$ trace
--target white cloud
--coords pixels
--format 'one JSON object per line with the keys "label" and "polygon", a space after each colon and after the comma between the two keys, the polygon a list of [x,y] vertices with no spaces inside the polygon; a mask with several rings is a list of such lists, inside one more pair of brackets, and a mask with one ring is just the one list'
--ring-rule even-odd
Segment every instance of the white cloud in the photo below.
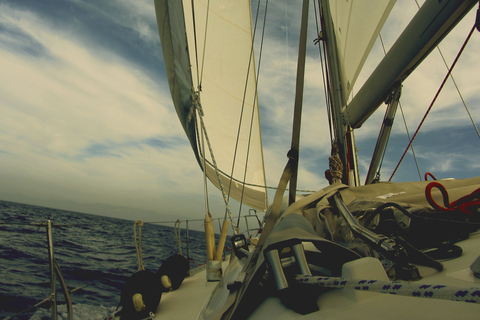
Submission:
{"label": "white cloud", "polygon": [[[132,64],[111,51],[108,60],[96,53],[99,48],[83,46],[73,34],[55,32],[40,17],[3,6],[2,20],[7,19],[11,25],[49,50],[44,56],[32,56],[22,52],[11,51],[11,47],[1,48],[0,58],[3,63],[0,89],[2,116],[0,120],[2,175],[15,172],[16,180],[3,185],[3,192],[16,192],[50,198],[65,199],[80,202],[108,202],[118,205],[133,205],[149,209],[156,208],[166,201],[161,195],[193,192],[201,189],[201,174],[171,105],[167,84],[155,83]],[[166,145],[154,148],[144,141],[154,138]],[[182,185],[175,185],[179,177],[183,177]],[[28,176],[36,182],[29,184]],[[95,150],[97,146],[106,150]]]}
{"label": "white cloud", "polygon": [[[105,21],[131,32],[144,42],[138,48],[129,42],[127,48],[91,40],[86,32],[74,24],[61,28],[44,17],[3,4],[0,8],[0,22],[16,34],[0,33],[0,58],[2,62],[0,89],[2,116],[0,120],[0,173],[4,180],[0,194],[14,191],[34,196],[84,202],[105,202],[154,210],[185,210],[197,217],[204,204],[200,200],[203,192],[201,173],[173,109],[166,77],[153,69],[148,76],[141,61],[129,60],[132,54],[148,51],[159,44],[152,2],[122,0],[105,6],[86,4],[80,0],[73,3],[103,17]],[[261,120],[269,130],[263,133],[268,186],[276,186],[287,160],[286,154],[290,146],[295,87],[296,51],[299,19],[291,19],[298,14],[289,11],[290,1],[277,2],[269,10],[268,19],[273,19],[280,27],[270,29],[274,34],[267,38],[263,54],[260,81]],[[328,165],[330,142],[318,51],[316,46],[309,54],[307,61],[301,151],[299,188],[318,189],[326,184],[323,174]],[[412,134],[446,71],[427,60],[424,65],[405,82],[402,104]],[[474,117],[479,114],[479,106],[475,96],[480,92],[476,54],[480,51],[480,40],[475,35],[454,72],[457,82],[470,106]],[[463,107],[448,111],[457,94],[450,84],[424,126],[427,132],[442,126],[453,127],[466,122]],[[362,142],[372,140],[377,136],[384,110],[383,106],[355,134],[362,148],[358,158],[363,172],[374,148],[363,147]],[[417,10],[410,8],[395,8],[384,35],[387,48],[393,44],[389,34],[398,35],[406,23],[406,17]],[[473,12],[448,39],[456,44],[442,46],[446,59],[451,62],[472,24]],[[441,161],[433,168],[442,173],[454,169],[456,153],[443,152]],[[375,57],[367,61],[366,69],[372,70],[384,52],[378,46],[374,52]],[[398,137],[404,131],[401,117],[398,113],[392,137]],[[430,160],[439,156],[428,152],[423,164],[431,169]],[[384,166],[386,172],[394,168],[394,159],[385,159]],[[177,205],[179,194],[187,194],[188,204]],[[474,161],[467,160],[468,169],[479,170]],[[361,74],[358,84],[366,79],[366,74]],[[396,146],[393,158],[397,156],[400,146]],[[315,35],[311,34],[308,41],[309,47]],[[279,33],[288,30],[288,37]],[[310,155],[312,149],[320,154]],[[194,213],[194,202],[199,209]]]}

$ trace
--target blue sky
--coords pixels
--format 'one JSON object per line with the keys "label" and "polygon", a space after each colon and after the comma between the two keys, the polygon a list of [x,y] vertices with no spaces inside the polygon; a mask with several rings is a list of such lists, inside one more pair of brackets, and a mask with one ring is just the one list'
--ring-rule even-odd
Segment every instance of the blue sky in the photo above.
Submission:
{"label": "blue sky", "polygon": [[[0,0],[0,51],[1,67],[0,104],[0,199],[48,206],[147,221],[160,221],[175,218],[202,218],[204,212],[202,176],[173,108],[164,71],[163,60],[152,1],[74,1],[70,0],[30,1],[14,1]],[[295,11],[296,1],[275,1],[269,11],[275,24],[266,41],[268,48],[263,55],[259,94],[265,152],[267,183],[276,187],[289,150],[294,88],[298,26]],[[480,142],[452,85],[448,84],[414,145],[422,173],[430,171],[439,178],[463,178],[480,174]],[[327,185],[322,173],[327,169],[330,149],[317,47],[310,45],[307,63],[299,188],[317,190]],[[410,132],[414,131],[431,100],[446,71],[438,61],[438,54],[434,54],[421,69],[405,82],[402,103]],[[480,118],[478,71],[479,67],[480,37],[477,31],[453,74],[476,121]],[[356,135],[363,180],[383,115],[381,111],[363,125]],[[383,167],[382,178],[386,181],[408,142],[401,116],[397,115],[396,124]],[[383,34],[387,49],[393,42],[389,36],[398,35],[416,9],[414,2],[407,6],[403,0],[400,8],[395,8]],[[441,47],[446,59],[450,64],[474,21],[474,14],[470,14],[447,40],[452,43]],[[418,180],[417,171],[408,157],[393,181]],[[371,70],[383,53],[377,45],[365,68]],[[221,197],[213,196],[212,202],[219,215],[223,215]],[[128,208],[120,210],[109,206]],[[366,78],[362,73],[359,82]]]}

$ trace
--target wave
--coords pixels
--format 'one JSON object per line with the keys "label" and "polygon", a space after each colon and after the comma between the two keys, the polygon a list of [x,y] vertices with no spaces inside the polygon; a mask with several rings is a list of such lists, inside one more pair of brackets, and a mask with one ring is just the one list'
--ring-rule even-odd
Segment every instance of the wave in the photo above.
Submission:
{"label": "wave", "polygon": [[[50,219],[53,224],[52,232],[55,257],[69,289],[83,288],[72,293],[71,297],[74,309],[74,319],[103,319],[112,313],[119,302],[121,288],[126,279],[139,269],[133,235],[133,221],[98,216],[54,209],[0,201],[0,216],[4,224],[0,226],[0,239],[6,239],[0,243],[0,263],[3,267],[0,283],[0,318],[11,316],[47,298],[50,293],[50,281],[46,229],[33,224],[43,224]],[[179,250],[173,227],[163,226],[145,223],[142,229],[142,244],[143,262],[146,269],[156,272],[164,260]],[[204,232],[189,230],[190,248],[189,253],[195,262],[201,263],[205,262]],[[20,315],[17,319],[39,319],[51,317],[47,305],[42,308]],[[186,232],[182,229],[181,236],[182,244],[181,248],[183,255],[187,257]],[[58,312],[58,319],[66,319],[66,309],[60,305]],[[63,299],[60,288],[58,298]]]}

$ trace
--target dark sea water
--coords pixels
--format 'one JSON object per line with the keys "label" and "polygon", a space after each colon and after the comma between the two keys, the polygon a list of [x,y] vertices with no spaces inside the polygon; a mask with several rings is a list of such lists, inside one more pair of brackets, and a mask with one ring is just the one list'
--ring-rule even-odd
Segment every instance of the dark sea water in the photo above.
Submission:
{"label": "dark sea water", "polygon": [[[71,294],[75,319],[103,319],[112,313],[119,302],[121,288],[126,279],[138,270],[138,264],[134,240],[134,222],[130,221],[29,205],[0,201],[0,319],[17,314],[50,296],[50,279],[46,227],[40,227],[33,224],[46,224],[47,220],[51,220],[53,224],[53,238],[54,254],[69,289],[87,286]],[[142,228],[142,250],[145,269],[155,272],[166,258],[179,252],[174,227],[145,223]],[[189,228],[189,245],[190,257],[198,264],[206,263],[204,233]],[[50,319],[49,302],[44,306],[11,318],[13,319]],[[181,226],[182,254],[187,258],[186,232],[184,222]],[[66,319],[65,305],[59,305],[59,319]],[[63,302],[64,298],[57,279],[57,288],[58,302]],[[192,261],[191,268],[196,267]]]}

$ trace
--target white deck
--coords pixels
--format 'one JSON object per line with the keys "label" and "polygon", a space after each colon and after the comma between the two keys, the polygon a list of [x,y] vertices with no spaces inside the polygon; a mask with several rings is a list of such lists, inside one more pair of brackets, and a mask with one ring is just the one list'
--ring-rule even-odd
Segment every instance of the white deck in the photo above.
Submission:
{"label": "white deck", "polygon": [[[320,311],[303,316],[299,315],[283,306],[277,298],[273,297],[268,298],[248,319],[273,319],[277,320],[296,319],[308,320],[313,319],[390,319],[406,319],[410,320],[417,319],[425,320],[430,319],[440,320],[445,319],[480,319],[480,304],[435,299],[417,298],[379,293],[355,291],[350,289],[335,289],[320,296],[317,303]],[[469,239],[456,244],[463,248],[463,256],[447,261],[443,261],[444,271],[439,272],[431,268],[419,267],[420,272],[423,277],[418,283],[448,285],[467,288],[480,287],[480,279],[473,276],[470,266],[480,254],[480,233],[474,234]]]}
{"label": "white deck", "polygon": [[[480,319],[480,304],[400,296],[378,293],[362,292],[346,289],[335,289],[321,295],[318,301],[320,311],[307,315],[302,316],[284,307],[276,297],[269,297],[248,319],[300,319],[304,320],[315,319],[379,319],[383,318],[394,319],[437,319]],[[219,282],[207,282],[205,269],[192,277],[186,278],[181,287],[177,290],[163,295],[157,313],[157,319],[196,319],[200,311]],[[480,279],[474,277],[469,267],[480,254],[480,233],[476,233],[468,240],[458,243],[463,249],[463,255],[458,258],[443,262],[445,270],[440,272],[430,268],[419,268],[423,278],[419,283],[449,285],[468,288],[473,287],[480,287]],[[224,262],[223,267],[224,273],[229,262]]]}
{"label": "white deck", "polygon": [[[208,282],[206,279],[206,269],[201,267],[203,270],[190,277],[185,278],[181,286],[177,290],[163,294],[158,308],[157,309],[156,317],[159,319],[169,319],[174,320],[179,319],[183,320],[190,319],[195,319],[208,299],[209,299],[218,282]],[[228,263],[229,262],[223,262],[223,269],[224,271]]]}

